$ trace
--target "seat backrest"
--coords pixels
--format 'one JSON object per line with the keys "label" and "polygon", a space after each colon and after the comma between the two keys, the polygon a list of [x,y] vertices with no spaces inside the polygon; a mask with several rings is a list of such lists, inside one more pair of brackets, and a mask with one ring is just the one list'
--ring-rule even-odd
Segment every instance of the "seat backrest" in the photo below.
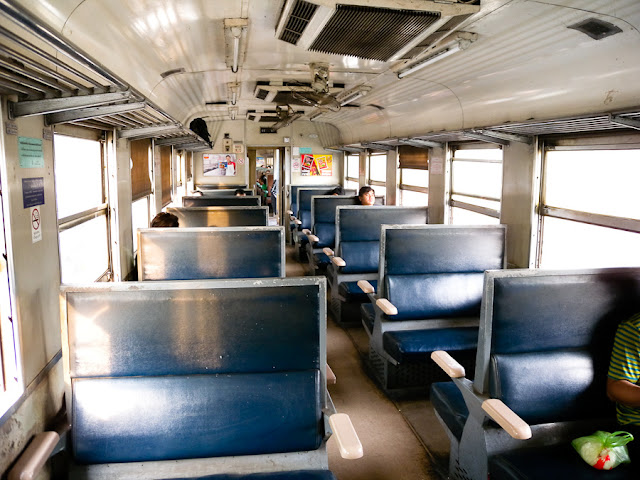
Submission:
{"label": "seat backrest", "polygon": [[225,227],[221,228],[156,228],[138,230],[138,280],[182,280],[205,279],[285,277],[285,244],[284,227]]}
{"label": "seat backrest", "polygon": [[297,218],[302,221],[302,225],[299,226],[299,229],[312,228],[311,219],[311,205],[312,197],[318,195],[326,195],[332,188],[330,187],[320,186],[318,187],[307,187],[298,189],[297,204]]}
{"label": "seat backrest", "polygon": [[200,227],[221,227],[244,226],[268,226],[268,206],[231,206],[229,207],[171,207],[167,208],[167,212],[175,215],[179,218],[179,228]]}
{"label": "seat backrest", "polygon": [[345,195],[341,196],[333,195],[314,195],[311,199],[311,230],[320,240],[317,245],[319,248],[328,247],[333,248],[335,241],[335,223],[336,207],[342,205],[358,205],[358,200],[356,195]]}
{"label": "seat backrest", "polygon": [[501,225],[495,226],[404,225],[383,225],[381,231],[379,282],[379,294],[398,308],[398,314],[388,318],[394,320],[479,316],[485,270],[502,269],[506,267],[506,227]]}
{"label": "seat backrest", "polygon": [[605,393],[606,376],[615,332],[618,324],[640,310],[640,268],[570,271],[512,270],[486,272],[481,314],[480,331],[474,383],[477,390],[501,399],[525,420],[533,424],[585,418],[598,418],[613,414],[612,403],[607,400]]}
{"label": "seat backrest", "polygon": [[216,206],[260,206],[260,197],[256,196],[246,196],[242,197],[238,196],[225,196],[227,195],[213,196],[203,195],[201,196],[186,196],[182,197],[182,201],[183,207],[193,207]]}
{"label": "seat backrest", "polygon": [[338,187],[337,183],[330,185],[289,185],[289,195],[290,203],[289,207],[292,211],[293,215],[297,217],[298,213],[298,191],[303,188],[318,188],[325,189],[324,193],[325,193],[337,187]]}
{"label": "seat backrest", "polygon": [[426,224],[428,220],[428,207],[416,207],[382,206],[372,205],[374,206],[336,206],[336,229],[335,250],[338,256],[342,257],[347,265],[341,269],[343,273],[373,273],[378,271],[379,255],[380,229],[383,224]]}
{"label": "seat backrest", "polygon": [[253,280],[103,283],[61,289],[61,300],[67,386],[67,411],[71,418],[72,452],[79,463],[98,463],[159,460],[305,451],[319,448],[324,434],[320,415],[325,406],[326,322],[326,288],[324,278],[308,277],[293,279],[275,279],[257,283]]}

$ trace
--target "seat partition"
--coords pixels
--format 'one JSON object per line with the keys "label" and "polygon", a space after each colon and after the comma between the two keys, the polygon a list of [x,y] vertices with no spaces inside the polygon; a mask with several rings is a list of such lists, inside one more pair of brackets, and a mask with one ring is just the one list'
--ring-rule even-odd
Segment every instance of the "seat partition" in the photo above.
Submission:
{"label": "seat partition", "polygon": [[260,206],[260,197],[256,196],[213,196],[204,195],[200,196],[186,196],[182,197],[182,207],[226,206]]}
{"label": "seat partition", "polygon": [[[120,468],[130,468],[128,478],[166,478],[152,469],[153,461],[161,470],[166,462],[182,478],[190,475],[186,467],[179,468],[178,460],[239,455],[239,461],[259,463],[239,471],[248,471],[289,461],[285,453],[321,451],[306,464],[301,453],[296,453],[295,468],[325,469],[323,409],[328,406],[325,391],[326,340],[325,279],[317,277],[291,279],[203,281],[185,282],[101,283],[80,287],[62,287],[61,296],[67,410],[71,423],[72,452],[76,463],[101,471],[106,478],[115,478]],[[229,459],[221,463],[198,464],[198,475],[215,473],[221,468],[229,468]],[[246,455],[260,455],[253,461]]]}
{"label": "seat partition", "polygon": [[246,226],[268,226],[268,207],[254,206],[231,206],[227,207],[168,207],[166,212],[176,215],[179,220],[179,227],[223,227]]}
{"label": "seat partition", "polygon": [[222,228],[154,228],[138,230],[138,280],[181,280],[238,278],[285,277],[285,248],[284,227],[226,227]]}

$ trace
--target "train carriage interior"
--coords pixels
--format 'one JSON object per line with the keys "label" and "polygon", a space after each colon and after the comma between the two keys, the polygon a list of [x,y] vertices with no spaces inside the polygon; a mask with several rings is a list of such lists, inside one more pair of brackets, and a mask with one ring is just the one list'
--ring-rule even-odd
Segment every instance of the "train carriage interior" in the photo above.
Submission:
{"label": "train carriage interior", "polygon": [[[599,430],[640,432],[640,420],[614,412],[622,400],[609,385],[629,384],[640,406],[639,377],[608,371],[617,326],[640,310],[640,1],[623,0],[0,0],[0,189],[2,224],[0,271],[0,479],[79,478],[356,480],[594,478],[600,474],[570,449],[571,439]],[[631,461],[612,469],[611,478],[639,478],[640,450],[630,443]],[[159,213],[171,224],[151,224]]]}

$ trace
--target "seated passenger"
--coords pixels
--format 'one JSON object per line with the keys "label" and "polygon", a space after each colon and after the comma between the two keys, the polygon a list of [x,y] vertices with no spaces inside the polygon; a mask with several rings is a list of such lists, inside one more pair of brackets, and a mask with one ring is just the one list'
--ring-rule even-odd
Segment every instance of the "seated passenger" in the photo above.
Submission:
{"label": "seated passenger", "polygon": [[632,461],[640,461],[640,385],[637,385],[640,381],[640,314],[637,314],[619,325],[616,333],[607,377],[607,396],[616,403],[617,420],[620,425],[620,429],[631,433],[636,440],[631,442],[627,445]]}
{"label": "seated passenger", "polygon": [[235,190],[235,196],[242,196],[242,197],[246,196],[246,195],[245,191],[241,188],[239,188]]}
{"label": "seated passenger", "polygon": [[338,186],[327,193],[327,195],[334,195],[338,196],[340,195],[344,195],[344,189],[340,186]]}
{"label": "seated passenger", "polygon": [[359,190],[358,197],[361,205],[371,206],[375,204],[375,192],[373,188],[369,186],[364,186]]}
{"label": "seated passenger", "polygon": [[173,214],[165,212],[160,212],[155,216],[150,225],[150,227],[154,228],[159,227],[179,227],[179,220],[177,216]]}

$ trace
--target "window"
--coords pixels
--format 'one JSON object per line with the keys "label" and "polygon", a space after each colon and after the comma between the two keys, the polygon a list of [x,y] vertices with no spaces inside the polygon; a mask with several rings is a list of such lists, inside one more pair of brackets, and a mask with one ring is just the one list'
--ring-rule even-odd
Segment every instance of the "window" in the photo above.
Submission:
{"label": "window", "polygon": [[368,155],[369,169],[368,168],[369,176],[367,183],[369,185],[374,189],[376,196],[384,196],[386,199],[386,176],[387,156],[387,152],[373,152]]}
{"label": "window", "polygon": [[346,164],[345,169],[345,174],[344,189],[353,189],[358,190],[359,186],[359,154],[351,154],[347,153],[345,156],[345,160]]}
{"label": "window", "polygon": [[54,141],[55,175],[60,254],[61,278],[62,283],[90,282],[98,280],[110,272],[109,232],[108,227],[104,166],[101,142],[97,139],[81,138],[55,134]]}
{"label": "window", "polygon": [[133,248],[134,252],[137,251],[137,243],[138,239],[137,232],[139,228],[148,228],[150,223],[149,214],[149,197],[147,196],[132,203],[132,221],[133,243]]}
{"label": "window", "polygon": [[449,220],[451,224],[499,224],[502,183],[502,149],[493,147],[475,146],[459,146],[454,149],[451,164],[451,188],[449,200]]}
{"label": "window", "polygon": [[172,146],[160,147],[161,171],[161,198],[163,207],[172,202],[172,187],[171,168]]}
{"label": "window", "polygon": [[[18,352],[18,334],[17,327],[13,321],[14,316],[12,312],[11,293],[9,280],[7,258],[11,258],[7,253],[7,248],[4,228],[0,233],[0,247],[4,255],[0,256],[0,416],[4,414],[14,403],[21,394],[21,388],[20,371],[17,364]],[[3,225],[9,225],[9,221],[4,221],[4,211],[0,206],[0,220]]]}
{"label": "window", "polygon": [[400,168],[399,197],[399,205],[410,206],[424,206],[428,205],[428,197],[429,171],[424,169],[404,168]]}
{"label": "window", "polygon": [[545,147],[542,198],[540,208],[540,237],[537,263],[540,268],[594,268],[624,266],[640,266],[640,196],[637,185],[640,174],[640,148],[626,148],[617,149],[613,146],[589,147],[564,146],[561,140],[558,145]]}

